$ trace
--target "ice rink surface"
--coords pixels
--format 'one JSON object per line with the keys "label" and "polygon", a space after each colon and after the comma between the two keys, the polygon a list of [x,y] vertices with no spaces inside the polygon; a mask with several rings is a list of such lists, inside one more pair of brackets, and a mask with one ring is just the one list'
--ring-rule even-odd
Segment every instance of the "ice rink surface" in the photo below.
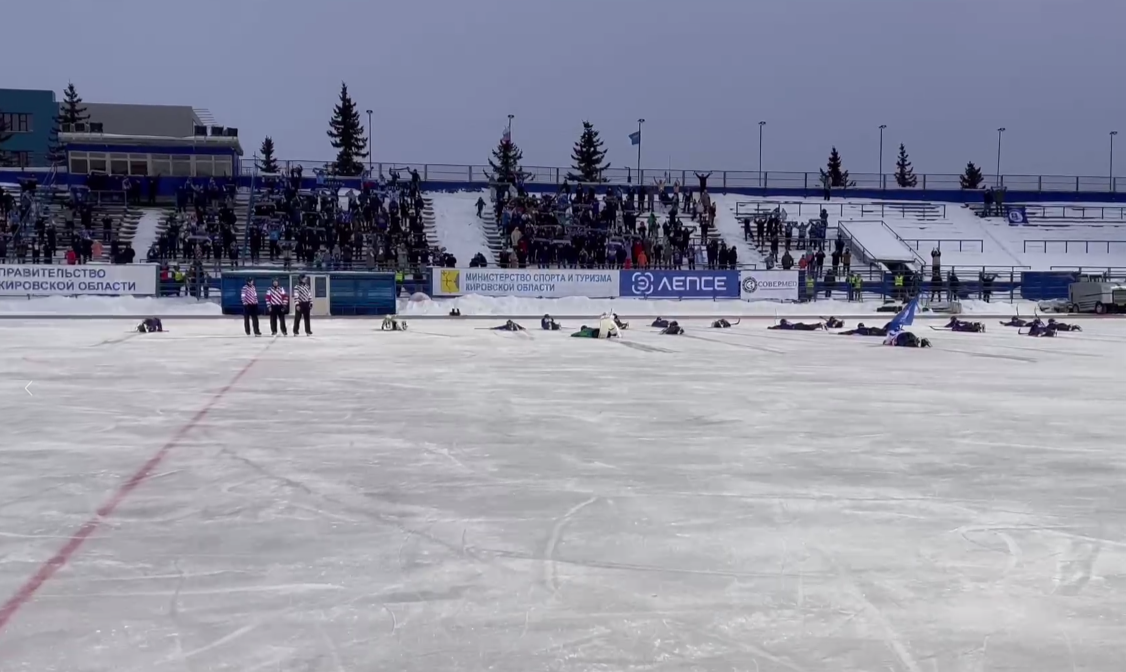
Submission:
{"label": "ice rink surface", "polygon": [[1023,338],[991,321],[985,335],[936,333],[920,322],[914,331],[935,341],[931,350],[891,349],[865,338],[766,331],[761,320],[719,332],[689,320],[687,337],[663,337],[635,323],[622,343],[572,339],[564,333],[495,334],[479,321],[413,321],[408,333],[380,333],[374,320],[320,321],[313,339],[247,339],[233,320],[168,320],[170,334],[130,335],[130,321],[0,322],[0,670],[46,672],[307,672],[493,670],[502,672],[660,670],[835,672],[1114,672],[1126,669],[1126,448],[1122,422],[1126,390],[1126,321],[1084,320],[1085,332],[1052,339]]}

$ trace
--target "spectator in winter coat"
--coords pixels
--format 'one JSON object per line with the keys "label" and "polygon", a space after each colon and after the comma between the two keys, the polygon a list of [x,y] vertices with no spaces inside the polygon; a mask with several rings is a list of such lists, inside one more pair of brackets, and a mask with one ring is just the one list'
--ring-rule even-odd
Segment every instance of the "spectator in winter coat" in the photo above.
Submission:
{"label": "spectator in winter coat", "polygon": [[781,265],[783,270],[791,270],[794,264],[793,258],[789,250],[786,250],[783,255],[781,259]]}
{"label": "spectator in winter coat", "polygon": [[851,260],[852,256],[851,253],[850,248],[846,248],[842,256],[843,271],[846,276],[850,273]]}

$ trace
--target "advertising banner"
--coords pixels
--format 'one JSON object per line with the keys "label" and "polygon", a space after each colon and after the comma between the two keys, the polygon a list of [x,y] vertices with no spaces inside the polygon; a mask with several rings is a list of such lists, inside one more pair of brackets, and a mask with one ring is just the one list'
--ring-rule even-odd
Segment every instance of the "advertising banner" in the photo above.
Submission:
{"label": "advertising banner", "polygon": [[508,296],[524,298],[557,298],[572,297],[613,298],[618,295],[618,270],[564,269],[504,269],[476,268],[466,269],[432,268],[431,295],[437,297],[448,297],[474,294],[486,296]]}
{"label": "advertising banner", "polygon": [[59,296],[90,295],[157,295],[157,273],[155,264],[108,265],[100,264],[73,265],[16,265],[0,264],[0,295],[9,296],[18,295]]}
{"label": "advertising banner", "polygon": [[740,272],[741,299],[751,301],[760,300],[799,301],[799,271],[789,270],[747,270]]}
{"label": "advertising banner", "polygon": [[713,270],[622,270],[620,274],[620,296],[630,298],[671,299],[736,299],[740,297],[739,271]]}

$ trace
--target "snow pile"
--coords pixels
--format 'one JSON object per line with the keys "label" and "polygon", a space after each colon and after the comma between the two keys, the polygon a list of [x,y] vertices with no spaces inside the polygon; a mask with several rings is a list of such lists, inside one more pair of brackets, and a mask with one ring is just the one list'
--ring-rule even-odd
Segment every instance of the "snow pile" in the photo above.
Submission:
{"label": "snow pile", "polygon": [[132,245],[139,258],[143,258],[157,238],[160,224],[165,211],[158,209],[144,208],[138,224],[137,229],[132,241]]}
{"label": "snow pile", "polygon": [[491,263],[493,258],[480,221],[476,216],[476,203],[479,198],[489,199],[488,191],[473,191],[469,192],[443,193],[430,194],[431,202],[435,217],[435,230],[439,244],[456,257],[460,266],[467,267],[476,254],[481,253]]}
{"label": "snow pile", "polygon": [[716,203],[716,214],[715,227],[727,245],[736,247],[739,264],[753,264],[765,269],[765,260],[756,248],[744,241],[742,223],[737,220],[735,212],[737,203],[749,200],[748,196],[719,194],[711,195],[712,200]]}
{"label": "snow pile", "polygon": [[[800,316],[865,316],[875,314],[880,303],[873,301],[861,303],[833,300],[799,303],[748,302],[736,299],[715,301],[703,300],[592,299],[581,297],[554,299],[535,299],[470,295],[457,298],[415,301],[401,300],[398,307],[399,313],[408,316],[445,316],[456,306],[465,317],[478,316],[540,316],[546,313],[555,316],[595,316],[607,312],[616,312],[624,316],[745,316],[749,317]],[[962,314],[1010,315],[1017,309],[1023,314],[1032,314],[1036,307],[1034,302],[1020,301],[1013,303],[987,303],[975,300],[962,301]]]}
{"label": "snow pile", "polygon": [[83,317],[92,316],[181,316],[188,317],[221,315],[222,311],[218,303],[183,297],[158,298],[150,297],[124,297],[101,296],[69,297],[56,296],[27,299],[12,297],[0,297],[0,316],[32,316],[53,315]]}

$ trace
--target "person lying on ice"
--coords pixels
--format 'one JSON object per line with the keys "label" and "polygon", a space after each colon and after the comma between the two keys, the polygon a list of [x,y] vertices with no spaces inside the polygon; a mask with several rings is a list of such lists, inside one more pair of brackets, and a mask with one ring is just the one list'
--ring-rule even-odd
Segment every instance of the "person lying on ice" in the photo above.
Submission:
{"label": "person lying on ice", "polygon": [[962,321],[952,316],[944,328],[957,332],[981,333],[985,332],[985,328],[984,324],[977,322]]}
{"label": "person lying on ice", "polygon": [[381,326],[381,330],[388,331],[406,331],[408,327],[405,320],[399,320],[391,316],[386,316],[383,321]]}
{"label": "person lying on ice", "polygon": [[592,328],[582,324],[579,331],[572,333],[570,337],[583,338],[600,338],[600,330],[597,328]]}
{"label": "person lying on ice", "polygon": [[837,318],[831,316],[831,317],[825,320],[825,329],[840,329],[844,327],[844,322]]}
{"label": "person lying on ice", "polygon": [[525,328],[511,320],[507,320],[505,324],[497,327],[493,327],[492,330],[513,331],[525,331]]}
{"label": "person lying on ice", "polygon": [[619,329],[628,329],[629,325],[627,322],[623,322],[616,313],[612,313],[612,317],[615,324]]}
{"label": "person lying on ice", "polygon": [[668,323],[667,327],[661,331],[661,334],[666,335],[681,335],[685,333],[684,329],[675,320]]}
{"label": "person lying on ice", "polygon": [[1056,337],[1058,330],[1050,323],[1045,323],[1037,318],[1027,326],[1029,327],[1027,332],[1019,330],[1018,334],[1036,337]]}
{"label": "person lying on ice", "polygon": [[775,330],[797,330],[804,331],[825,330],[825,325],[820,322],[811,324],[803,323],[792,323],[785,319],[783,319],[776,325],[767,327],[768,329]]}
{"label": "person lying on ice", "polygon": [[145,319],[138,325],[137,330],[140,333],[164,332],[160,318],[151,317]]}
{"label": "person lying on ice", "polygon": [[928,348],[932,346],[927,338],[919,338],[911,332],[902,331],[897,333],[889,334],[884,341],[884,345],[897,347]]}
{"label": "person lying on ice", "polygon": [[1081,326],[1076,324],[1070,324],[1058,322],[1053,318],[1049,318],[1047,327],[1057,331],[1074,332],[1078,332],[1082,331]]}
{"label": "person lying on ice", "polygon": [[716,320],[711,324],[711,328],[730,328],[736,324],[739,324],[741,320],[734,323],[730,323],[727,319],[721,318]]}
{"label": "person lying on ice", "polygon": [[879,327],[866,327],[863,323],[859,323],[855,329],[839,332],[839,335],[854,336],[852,335],[887,337],[887,329]]}
{"label": "person lying on ice", "polygon": [[602,339],[613,338],[620,338],[621,334],[617,325],[613,319],[609,317],[605,317],[600,322],[599,327],[593,328],[583,325],[578,332],[574,333],[570,336],[580,338],[598,338]]}
{"label": "person lying on ice", "polygon": [[1011,327],[1015,327],[1022,328],[1031,325],[1033,321],[1037,321],[1038,319],[1031,321],[1026,321],[1018,317],[1014,316],[1009,321],[1005,322],[1000,322],[1001,326]]}
{"label": "person lying on ice", "polygon": [[560,329],[561,325],[555,321],[549,314],[545,314],[541,320],[541,329],[551,331],[555,331]]}
{"label": "person lying on ice", "polygon": [[657,317],[650,326],[657,328],[663,329],[669,327],[669,321],[661,317]]}

